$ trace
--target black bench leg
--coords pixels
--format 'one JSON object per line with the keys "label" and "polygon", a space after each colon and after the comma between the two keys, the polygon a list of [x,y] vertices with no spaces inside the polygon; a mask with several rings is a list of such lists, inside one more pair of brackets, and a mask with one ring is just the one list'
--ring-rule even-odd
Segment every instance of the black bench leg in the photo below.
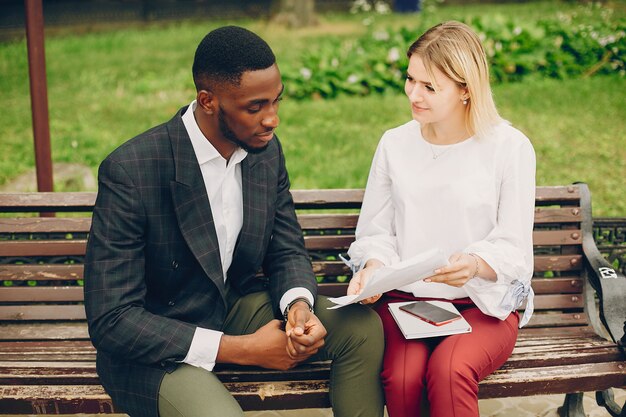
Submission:
{"label": "black bench leg", "polygon": [[626,403],[623,407],[619,407],[616,401],[615,403],[612,389],[608,389],[603,391],[596,391],[596,400],[597,404],[606,408],[609,413],[612,417],[626,417]]}
{"label": "black bench leg", "polygon": [[584,411],[583,402],[583,393],[570,393],[566,394],[563,405],[558,408],[558,413],[560,417],[585,417],[586,415]]}

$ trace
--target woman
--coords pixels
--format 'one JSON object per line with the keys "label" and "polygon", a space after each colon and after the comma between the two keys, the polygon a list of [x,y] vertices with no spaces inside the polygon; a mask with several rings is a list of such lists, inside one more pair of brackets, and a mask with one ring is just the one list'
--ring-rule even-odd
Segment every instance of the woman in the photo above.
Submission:
{"label": "woman", "polygon": [[[467,26],[458,22],[445,22],[430,29],[410,46],[405,92],[410,101],[413,120],[384,134],[375,153],[356,232],[356,240],[349,249],[350,262],[356,272],[349,285],[348,294],[358,294],[375,269],[407,259],[433,248],[440,248],[449,260],[449,264],[436,269],[431,277],[388,293],[367,299],[364,303],[374,303],[385,329],[386,350],[382,375],[390,417],[419,416],[423,393],[427,393],[431,416],[478,416],[478,382],[501,366],[512,353],[518,330],[532,315],[532,292],[530,285],[533,269],[532,235],[535,191],[535,157],[533,148],[527,137],[504,121],[498,114],[491,94],[486,56],[478,36]],[[453,302],[473,328],[471,333],[436,338],[405,340],[389,312],[388,303],[422,299],[441,299]],[[521,322],[516,311],[525,298],[528,302]]]}

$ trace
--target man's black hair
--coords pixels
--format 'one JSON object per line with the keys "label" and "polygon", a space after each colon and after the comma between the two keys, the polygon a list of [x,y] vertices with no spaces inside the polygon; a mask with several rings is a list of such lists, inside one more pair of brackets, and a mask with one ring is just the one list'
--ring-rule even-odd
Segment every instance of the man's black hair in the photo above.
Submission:
{"label": "man's black hair", "polygon": [[216,83],[226,82],[234,85],[238,85],[244,72],[265,69],[273,65],[276,61],[275,56],[268,44],[256,34],[244,28],[235,26],[226,26],[214,30],[208,33],[199,44],[195,54],[192,70],[196,90],[209,89]]}

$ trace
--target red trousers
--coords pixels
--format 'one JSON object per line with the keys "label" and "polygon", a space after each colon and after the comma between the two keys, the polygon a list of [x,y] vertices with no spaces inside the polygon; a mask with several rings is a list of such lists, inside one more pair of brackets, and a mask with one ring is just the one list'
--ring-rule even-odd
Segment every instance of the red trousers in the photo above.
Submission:
{"label": "red trousers", "polygon": [[[420,299],[399,291],[394,291],[385,295],[376,306],[376,310],[382,320],[385,334],[385,350],[382,375],[388,413],[390,417],[419,417],[421,408],[430,408],[430,417],[479,417],[478,400],[478,382],[502,366],[511,354],[517,338],[519,317],[517,313],[513,313],[504,321],[484,314],[468,299],[454,300],[452,301],[472,327],[471,333],[424,339],[405,339],[388,310],[388,303]],[[424,391],[427,393],[428,404],[423,403]]]}

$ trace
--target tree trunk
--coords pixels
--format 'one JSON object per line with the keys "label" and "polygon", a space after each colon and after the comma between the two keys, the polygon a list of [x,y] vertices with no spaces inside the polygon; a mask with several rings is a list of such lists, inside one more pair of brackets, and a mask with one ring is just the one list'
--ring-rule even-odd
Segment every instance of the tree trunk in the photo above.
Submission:
{"label": "tree trunk", "polygon": [[272,19],[272,22],[292,28],[302,27],[315,25],[318,23],[315,13],[315,0],[274,0],[274,10],[278,11]]}

